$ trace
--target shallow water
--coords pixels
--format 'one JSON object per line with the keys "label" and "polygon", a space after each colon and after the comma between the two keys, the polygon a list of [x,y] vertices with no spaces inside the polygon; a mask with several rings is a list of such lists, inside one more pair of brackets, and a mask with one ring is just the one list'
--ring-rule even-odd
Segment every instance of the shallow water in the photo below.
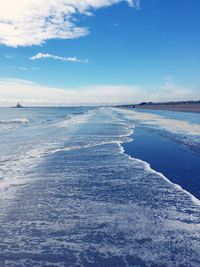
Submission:
{"label": "shallow water", "polygon": [[123,146],[126,153],[133,157],[141,159],[150,164],[151,168],[163,174],[174,183],[178,184],[185,189],[191,193],[199,199],[200,199],[200,153],[190,149],[186,146],[180,143],[161,132],[138,125],[136,127],[132,136],[133,140],[132,142],[126,143]]}
{"label": "shallow water", "polygon": [[[190,194],[170,182],[162,175],[151,169],[148,164],[143,161],[129,157],[123,150],[122,144],[131,141],[130,136],[133,132],[133,125],[137,126],[135,119],[124,111],[109,108],[85,109],[41,109],[23,110],[18,113],[0,120],[7,120],[11,118],[25,118],[30,122],[22,123],[8,123],[9,127],[3,125],[1,129],[1,162],[2,176],[0,184],[0,266],[155,266],[200,266],[200,202]],[[198,145],[198,135],[187,132],[187,141],[194,139],[193,145]],[[180,135],[176,131],[175,136],[184,139],[186,134],[184,130]]]}

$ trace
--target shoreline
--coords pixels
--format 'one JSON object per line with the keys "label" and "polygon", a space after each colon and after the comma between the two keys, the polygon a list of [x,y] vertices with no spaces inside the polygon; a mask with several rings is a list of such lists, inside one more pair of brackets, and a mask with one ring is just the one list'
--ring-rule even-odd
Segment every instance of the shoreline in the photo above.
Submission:
{"label": "shoreline", "polygon": [[137,105],[136,104],[135,109],[140,109],[145,110],[143,109],[158,110],[165,110],[172,111],[183,112],[200,113],[200,104],[147,104],[145,105]]}

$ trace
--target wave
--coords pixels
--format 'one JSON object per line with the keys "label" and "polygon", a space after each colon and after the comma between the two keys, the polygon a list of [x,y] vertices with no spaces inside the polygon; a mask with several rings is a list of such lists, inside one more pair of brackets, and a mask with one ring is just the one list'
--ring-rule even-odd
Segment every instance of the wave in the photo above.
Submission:
{"label": "wave", "polygon": [[[144,170],[150,173],[155,174],[162,178],[166,181],[172,185],[177,189],[185,193],[189,196],[193,203],[194,203],[200,206],[200,200],[184,189],[179,185],[171,182],[168,178],[161,173],[156,171],[151,168],[150,164],[146,162],[136,158],[132,158],[130,155],[126,154],[124,149],[122,145],[123,143],[130,142],[132,141],[134,136],[132,136],[134,132],[135,127],[131,122],[125,121],[119,117],[115,110],[107,109],[107,110],[102,108],[101,110],[102,110],[108,114],[111,119],[117,120],[117,125],[121,128],[121,132],[123,128],[123,133],[119,132],[118,132],[116,136],[112,135],[113,136],[109,135],[107,139],[106,135],[102,136],[103,140],[100,137],[100,140],[95,140],[94,135],[92,140],[86,140],[86,138],[84,143],[79,145],[77,144],[66,146],[61,148],[57,148],[51,151],[50,154],[52,154],[62,152],[66,152],[83,149],[87,149],[94,148],[99,146],[103,146],[113,144],[117,144],[120,148],[120,152],[123,154],[127,155],[130,159],[135,161],[139,165],[143,166]],[[106,129],[106,125],[108,125],[111,123],[110,119],[104,119],[103,123],[104,125],[104,130]],[[79,121],[80,118],[77,118],[79,122],[82,122],[82,119]],[[75,140],[75,144],[76,142],[78,140]],[[65,126],[65,124],[63,125],[61,126]]]}
{"label": "wave", "polygon": [[132,160],[139,163],[137,164],[139,165],[143,165],[144,171],[157,175],[163,179],[168,183],[172,185],[172,186],[180,191],[184,192],[185,194],[189,196],[193,203],[199,206],[200,206],[200,200],[193,195],[191,193],[184,189],[179,185],[170,181],[167,177],[160,172],[157,171],[151,168],[151,165],[147,162],[137,158],[133,157],[129,156],[131,155],[126,154],[121,142],[117,144],[120,146],[121,153],[127,155],[130,160]]}
{"label": "wave", "polygon": [[[66,143],[68,144],[73,136],[77,128],[77,126],[81,125],[89,120],[93,113],[91,112],[80,113],[64,116],[65,119],[58,122],[43,124],[34,128],[32,134],[35,128],[38,135],[41,129],[47,134],[48,132],[48,137],[41,143],[40,139],[37,145],[36,143],[21,144],[15,152],[9,155],[1,156],[0,161],[0,196],[5,199],[15,195],[10,192],[17,190],[14,185],[23,184],[25,180],[26,182],[29,175],[27,174],[34,172],[33,168],[42,162],[47,156],[60,151],[64,151],[77,149],[82,147],[79,145],[70,145],[66,147]],[[0,123],[9,129],[11,124],[25,124],[29,122],[29,120],[25,118],[18,118],[20,119],[4,120],[0,121]],[[57,129],[58,128],[69,128],[67,134],[65,129],[55,130],[55,125]],[[26,172],[27,178],[24,177]]]}
{"label": "wave", "polygon": [[81,112],[70,115],[67,115],[64,120],[61,121],[54,124],[54,126],[59,127],[57,128],[61,127],[60,128],[78,125],[82,124],[87,122],[90,117],[94,114],[94,113],[93,109],[92,111]]}
{"label": "wave", "polygon": [[15,118],[17,119],[5,120],[0,120],[0,124],[18,124],[22,123],[23,124],[31,122],[26,118]]}
{"label": "wave", "polygon": [[[33,173],[31,179],[27,180],[24,176],[17,181],[22,181],[22,190],[18,193],[9,210],[7,208],[0,225],[3,236],[7,238],[2,247],[1,260],[13,266],[24,266],[28,262],[30,266],[41,266],[45,263],[50,266],[54,265],[59,266],[87,266],[91,265],[102,266],[118,265],[123,266],[182,266],[199,266],[199,252],[200,214],[198,201],[190,194],[168,180],[165,176],[151,169],[149,164],[125,154],[121,144],[130,140],[132,123],[118,117],[115,112],[108,109],[101,109],[88,119],[86,126],[80,129],[76,127],[66,146],[60,149],[61,144],[52,147],[53,154],[49,155],[49,150],[44,150],[48,153],[44,163],[36,166]],[[42,146],[40,150],[30,150],[29,157],[43,154]],[[56,128],[56,136],[60,140],[60,132],[69,133],[68,129]],[[22,161],[17,166],[22,169]],[[25,162],[24,166],[28,166],[30,162]],[[63,151],[64,155],[56,152]]]}
{"label": "wave", "polygon": [[128,123],[132,123],[133,125],[137,125],[145,127],[157,132],[161,135],[163,135],[174,141],[184,145],[188,147],[193,151],[200,152],[200,125],[197,123],[192,123],[186,120],[181,120],[178,118],[176,119],[166,118],[163,116],[155,114],[139,112],[132,110],[122,109],[116,108],[112,108],[113,112],[115,112],[124,119]]}
{"label": "wave", "polygon": [[[50,152],[48,153],[52,154],[61,152],[66,151],[80,150],[81,149],[92,148],[105,145],[112,144],[119,144],[119,141],[117,140],[112,140],[108,141],[105,141],[93,143],[82,145],[72,146],[60,148],[53,150]],[[123,141],[126,142],[131,142],[132,140],[132,138],[128,138],[127,136],[127,139]]]}

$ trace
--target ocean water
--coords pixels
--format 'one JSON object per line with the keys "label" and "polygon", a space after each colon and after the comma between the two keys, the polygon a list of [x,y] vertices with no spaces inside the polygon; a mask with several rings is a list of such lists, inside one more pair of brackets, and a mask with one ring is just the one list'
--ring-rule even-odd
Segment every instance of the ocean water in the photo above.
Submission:
{"label": "ocean water", "polygon": [[199,199],[200,199],[200,153],[191,149],[177,141],[172,138],[169,138],[169,135],[142,125],[137,125],[132,136],[133,141],[129,143],[125,143],[123,146],[126,152],[133,157],[141,159],[147,162],[151,165],[151,168],[163,174],[174,183],[179,184],[180,186],[188,191]]}
{"label": "ocean water", "polygon": [[[200,143],[200,121],[198,116],[175,113],[147,113],[111,108],[81,108],[50,108],[0,109],[0,266],[103,266],[107,267],[114,266],[186,266],[200,267],[200,201],[189,192],[178,185],[169,181],[168,177],[150,167],[148,163],[136,157],[130,157],[124,150],[123,145],[134,142],[134,131],[142,127],[187,148],[195,153],[199,153]],[[142,137],[136,134],[135,138]]]}

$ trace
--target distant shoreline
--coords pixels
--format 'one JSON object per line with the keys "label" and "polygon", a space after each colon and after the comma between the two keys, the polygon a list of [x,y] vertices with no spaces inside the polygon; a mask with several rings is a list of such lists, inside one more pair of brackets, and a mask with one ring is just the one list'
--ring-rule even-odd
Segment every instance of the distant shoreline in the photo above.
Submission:
{"label": "distant shoreline", "polygon": [[185,112],[200,113],[200,101],[180,101],[178,102],[162,102],[158,103],[148,102],[142,102],[139,104],[133,104],[117,105],[114,107],[125,108],[138,109],[163,110],[174,111],[181,112]]}
{"label": "distant shoreline", "polygon": [[200,113],[200,103],[198,104],[166,104],[162,103],[164,104],[155,104],[137,105],[134,107],[137,109],[143,109],[160,110],[165,110],[181,112],[187,112]]}

